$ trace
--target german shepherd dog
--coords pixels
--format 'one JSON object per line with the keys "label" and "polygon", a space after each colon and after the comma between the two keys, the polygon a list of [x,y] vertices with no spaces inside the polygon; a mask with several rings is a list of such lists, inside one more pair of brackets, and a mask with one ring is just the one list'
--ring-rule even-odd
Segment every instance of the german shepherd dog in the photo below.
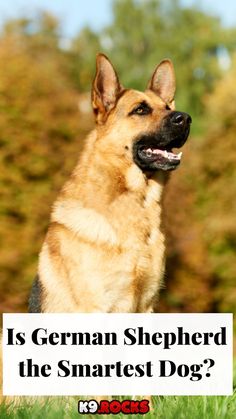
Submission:
{"label": "german shepherd dog", "polygon": [[179,166],[182,153],[173,152],[173,148],[180,148],[186,142],[190,129],[191,117],[186,113],[174,110],[175,79],[172,61],[165,59],[157,66],[145,92],[123,88],[111,63],[105,55],[98,53],[96,73],[92,89],[92,104],[96,120],[96,127],[89,135],[78,163],[53,206],[49,228],[40,255],[37,279],[33,285],[30,301],[30,312],[123,312],[144,313],[153,311],[162,279],[164,268],[164,237],[161,226],[162,191],[168,177],[168,173]]}

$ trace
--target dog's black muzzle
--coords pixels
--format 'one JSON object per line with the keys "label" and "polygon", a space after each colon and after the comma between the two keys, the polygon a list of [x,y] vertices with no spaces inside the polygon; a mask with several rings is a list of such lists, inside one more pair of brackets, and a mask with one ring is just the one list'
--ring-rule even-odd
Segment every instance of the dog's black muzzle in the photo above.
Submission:
{"label": "dog's black muzzle", "polygon": [[182,153],[176,154],[171,150],[174,148],[181,148],[186,141],[188,137],[192,120],[190,116],[186,113],[177,111],[172,111],[165,116],[162,121],[156,132],[141,135],[134,143],[133,150],[133,157],[136,164],[143,170],[156,170],[160,169],[166,171],[175,169],[180,163]]}
{"label": "dog's black muzzle", "polygon": [[162,133],[163,141],[163,146],[168,146],[168,148],[178,148],[182,147],[186,140],[189,134],[190,129],[190,125],[192,121],[192,119],[190,115],[186,113],[177,111],[173,111],[164,118],[162,124],[160,131]]}

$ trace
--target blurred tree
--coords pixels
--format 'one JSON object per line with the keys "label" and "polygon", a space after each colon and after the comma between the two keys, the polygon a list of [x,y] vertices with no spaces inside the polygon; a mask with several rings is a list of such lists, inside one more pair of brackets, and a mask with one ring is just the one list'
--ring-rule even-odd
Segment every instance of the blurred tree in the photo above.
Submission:
{"label": "blurred tree", "polygon": [[54,50],[59,47],[60,31],[60,27],[58,19],[46,12],[39,12],[34,19],[26,18],[13,19],[5,23],[3,27],[3,36],[11,36],[18,37],[21,42],[26,42],[28,39],[28,46],[31,44],[34,48],[39,47]]}
{"label": "blurred tree", "polygon": [[236,153],[235,144],[236,122],[236,91],[235,87],[236,81],[236,56],[234,56],[232,68],[216,86],[213,93],[206,98],[206,106],[208,110],[207,127],[208,125],[208,135],[205,141],[201,142],[199,151],[200,161],[199,167],[197,212],[199,220],[203,221],[203,238],[207,248],[207,252],[209,256],[211,273],[214,279],[214,301],[218,309],[233,312],[236,310],[236,290],[235,286],[236,270],[236,177]]}
{"label": "blurred tree", "polygon": [[[47,26],[39,24],[39,33],[33,32],[32,37],[22,22],[11,22],[0,40],[0,62],[5,64],[0,66],[0,145],[1,149],[0,162],[1,177],[0,182],[1,197],[0,210],[1,215],[0,228],[0,244],[1,248],[0,263],[0,277],[1,309],[16,310],[25,307],[28,290],[36,271],[38,254],[43,236],[49,220],[50,206],[59,188],[74,165],[82,145],[74,141],[77,135],[83,135],[87,129],[85,120],[79,122],[78,102],[79,96],[72,86],[69,76],[65,76],[61,58],[57,52],[58,44],[54,43],[55,53],[48,54],[42,46],[51,35],[44,30]],[[52,44],[47,47],[52,49]],[[54,39],[54,28],[52,36]]]}
{"label": "blurred tree", "polygon": [[81,91],[86,91],[90,90],[91,85],[91,81],[95,71],[95,58],[97,53],[101,51],[102,47],[100,41],[99,36],[88,27],[85,27],[80,33],[73,41],[70,50],[68,60],[70,56],[70,66],[69,68],[72,79],[76,87]]}
{"label": "blurred tree", "polygon": [[224,29],[218,19],[194,8],[183,8],[178,0],[173,1],[147,0],[143,1],[129,0],[115,0],[113,6],[114,21],[111,26],[105,29],[103,35],[109,37],[110,42],[109,47],[105,48],[119,68],[124,84],[129,86],[133,85],[138,88],[143,88],[148,78],[156,64],[165,57],[171,58],[175,65],[177,76],[177,103],[179,108],[185,109],[190,113],[199,117],[203,114],[203,95],[211,90],[215,81],[222,74],[218,61],[218,55],[219,47],[223,45],[228,49],[235,48],[235,31]]}
{"label": "blurred tree", "polygon": [[81,67],[80,72],[74,71],[76,84],[83,90],[89,89],[91,78],[94,72],[94,65],[93,58],[96,52],[101,50],[108,54],[118,70],[123,84],[127,87],[144,88],[155,67],[160,60],[167,57],[172,59],[176,68],[177,80],[177,104],[180,109],[184,109],[191,113],[195,120],[194,129],[199,125],[200,117],[204,116],[203,96],[212,90],[215,81],[219,79],[222,74],[219,58],[223,48],[230,52],[235,49],[235,40],[236,30],[223,28],[219,19],[195,8],[183,8],[179,0],[142,0],[113,0],[113,22],[97,34],[86,28],[77,36],[73,43],[71,59],[74,64],[73,68],[78,68],[78,62]]}
{"label": "blurred tree", "polygon": [[167,289],[163,291],[160,301],[160,310],[187,311],[217,311],[236,312],[236,290],[235,286],[236,270],[236,226],[235,222],[236,212],[236,155],[235,144],[236,122],[235,118],[236,110],[236,55],[232,61],[232,67],[216,85],[212,93],[205,97],[205,107],[207,111],[205,119],[205,128],[207,133],[204,138],[199,138],[189,142],[184,148],[183,165],[173,176],[168,186],[168,190],[165,202],[166,210],[165,226],[168,234],[166,285]]}

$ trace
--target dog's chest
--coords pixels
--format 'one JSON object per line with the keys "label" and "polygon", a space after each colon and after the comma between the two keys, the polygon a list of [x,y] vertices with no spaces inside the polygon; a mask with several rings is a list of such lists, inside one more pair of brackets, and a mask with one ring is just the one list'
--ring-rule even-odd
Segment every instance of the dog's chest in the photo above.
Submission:
{"label": "dog's chest", "polygon": [[116,217],[119,222],[119,235],[122,251],[121,259],[123,268],[124,276],[121,275],[117,283],[117,292],[124,289],[124,282],[127,288],[126,298],[117,298],[115,311],[130,311],[143,312],[151,310],[154,297],[158,291],[163,273],[164,243],[164,237],[160,228],[161,218],[160,197],[161,189],[159,184],[151,179],[142,190],[142,194],[138,191],[129,197],[129,211],[123,212],[120,207],[121,217]]}
{"label": "dog's chest", "polygon": [[[70,285],[72,291],[70,304],[74,311],[138,312],[145,312],[150,311],[159,288],[163,270],[164,239],[160,229],[161,217],[160,199],[162,187],[155,179],[146,180],[132,169],[128,174],[127,184],[128,188],[124,193],[120,193],[110,204],[109,210],[101,208],[102,200],[100,196],[88,209],[85,203],[78,200],[68,199],[59,200],[54,207],[52,218],[53,224],[51,232],[47,239],[47,245],[50,252],[50,262],[52,267],[56,264],[54,241],[58,242],[59,255],[57,256],[61,263],[57,267],[58,271],[54,276],[62,278],[62,282]],[[40,276],[44,284],[47,282],[41,269]],[[44,259],[44,266],[47,264]],[[42,260],[46,257],[42,255]]]}

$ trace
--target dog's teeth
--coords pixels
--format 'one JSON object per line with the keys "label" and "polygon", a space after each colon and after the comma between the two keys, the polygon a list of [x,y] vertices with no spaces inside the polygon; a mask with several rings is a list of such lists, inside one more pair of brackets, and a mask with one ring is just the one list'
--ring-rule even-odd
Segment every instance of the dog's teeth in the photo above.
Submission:
{"label": "dog's teeth", "polygon": [[182,152],[181,152],[177,155],[180,160],[182,156]]}
{"label": "dog's teeth", "polygon": [[168,153],[165,149],[164,153],[164,157],[168,158]]}
{"label": "dog's teeth", "polygon": [[146,155],[149,157],[153,156],[152,155],[152,150],[150,148],[146,150]]}

